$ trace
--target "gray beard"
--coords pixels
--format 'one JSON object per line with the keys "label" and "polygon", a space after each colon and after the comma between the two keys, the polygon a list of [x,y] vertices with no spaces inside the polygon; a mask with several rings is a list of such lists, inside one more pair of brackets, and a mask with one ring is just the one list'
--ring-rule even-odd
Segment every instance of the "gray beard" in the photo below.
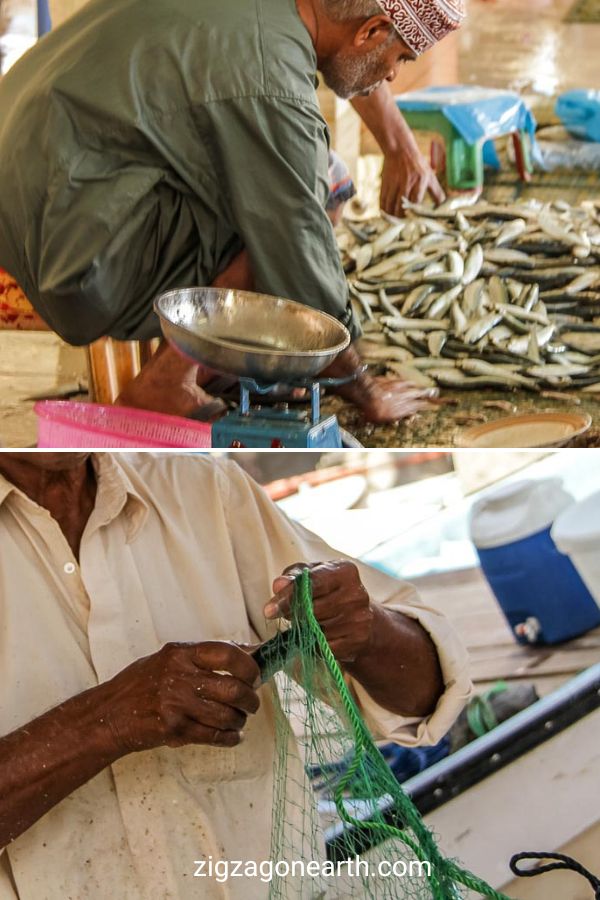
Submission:
{"label": "gray beard", "polygon": [[382,83],[386,75],[382,73],[383,61],[387,45],[361,57],[337,55],[321,65],[321,72],[326,85],[339,97],[343,99],[350,99],[356,96],[365,96],[376,90]]}

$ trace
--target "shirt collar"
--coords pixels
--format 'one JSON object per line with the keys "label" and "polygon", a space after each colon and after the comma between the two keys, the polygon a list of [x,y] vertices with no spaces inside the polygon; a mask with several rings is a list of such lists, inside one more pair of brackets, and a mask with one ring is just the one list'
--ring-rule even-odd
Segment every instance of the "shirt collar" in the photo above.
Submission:
{"label": "shirt collar", "polygon": [[[101,525],[107,525],[123,513],[127,543],[131,543],[138,535],[148,515],[148,505],[134,485],[115,455],[106,452],[92,454],[92,462],[96,475],[98,488],[93,515]],[[12,492],[24,496],[7,478],[0,474],[0,508]]]}
{"label": "shirt collar", "polygon": [[3,504],[11,492],[16,489],[12,483],[7,480],[4,476],[0,474],[0,507]]}
{"label": "shirt collar", "polygon": [[127,543],[134,541],[146,521],[148,514],[148,505],[134,485],[127,473],[120,463],[118,456],[114,454],[104,452],[92,454],[92,461],[96,474],[98,485],[94,514],[102,525],[107,525],[123,513]]}

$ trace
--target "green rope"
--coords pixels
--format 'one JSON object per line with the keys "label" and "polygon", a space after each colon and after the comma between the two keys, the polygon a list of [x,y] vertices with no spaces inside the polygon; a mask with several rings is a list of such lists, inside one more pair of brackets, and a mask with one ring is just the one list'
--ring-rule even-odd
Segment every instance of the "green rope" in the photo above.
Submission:
{"label": "green rope", "polygon": [[467,722],[473,734],[477,737],[481,737],[498,727],[499,724],[493,708],[491,704],[492,699],[508,690],[508,685],[503,681],[499,681],[493,686],[481,695],[476,696],[471,699],[467,707]]}
{"label": "green rope", "polygon": [[[296,580],[292,617],[292,627],[305,634],[299,644],[306,646],[308,636],[312,645],[317,647],[321,658],[334,683],[351,730],[354,749],[352,761],[335,788],[334,801],[340,819],[349,825],[374,834],[383,841],[389,839],[400,841],[410,848],[420,862],[428,862],[431,866],[430,884],[435,900],[452,900],[459,897],[456,883],[493,900],[511,900],[507,896],[495,890],[476,876],[442,855],[434,839],[411,800],[402,790],[376,745],[351,695],[340,667],[314,614],[310,571],[306,568]],[[349,814],[344,803],[344,795],[368,760],[370,769],[382,773],[387,795],[391,795],[398,806],[398,811],[416,837],[416,841],[405,830],[383,821],[370,820],[364,821]]]}

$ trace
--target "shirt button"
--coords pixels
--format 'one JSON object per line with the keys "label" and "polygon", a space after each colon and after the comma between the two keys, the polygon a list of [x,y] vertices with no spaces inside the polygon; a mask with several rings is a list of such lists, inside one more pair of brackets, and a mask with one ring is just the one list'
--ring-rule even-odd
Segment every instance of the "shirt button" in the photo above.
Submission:
{"label": "shirt button", "polygon": [[64,572],[69,575],[73,574],[76,570],[76,568],[75,564],[71,562],[67,562],[64,566]]}

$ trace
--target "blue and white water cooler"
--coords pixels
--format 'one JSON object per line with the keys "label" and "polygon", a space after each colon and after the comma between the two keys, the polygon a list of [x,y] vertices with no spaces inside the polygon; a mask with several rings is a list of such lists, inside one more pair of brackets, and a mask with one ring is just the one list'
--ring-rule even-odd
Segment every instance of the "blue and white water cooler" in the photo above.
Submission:
{"label": "blue and white water cooler", "polygon": [[552,538],[560,551],[568,555],[600,608],[600,492],[596,492],[585,499],[571,506],[559,515],[552,529]]}
{"label": "blue and white water cooler", "polygon": [[600,607],[586,586],[570,558],[558,549],[551,536],[551,529],[558,516],[574,504],[574,498],[565,491],[561,479],[548,480],[514,482],[487,494],[474,505],[471,515],[471,538],[477,550],[483,571],[518,642],[525,644],[553,644],[568,640],[600,625]]}

